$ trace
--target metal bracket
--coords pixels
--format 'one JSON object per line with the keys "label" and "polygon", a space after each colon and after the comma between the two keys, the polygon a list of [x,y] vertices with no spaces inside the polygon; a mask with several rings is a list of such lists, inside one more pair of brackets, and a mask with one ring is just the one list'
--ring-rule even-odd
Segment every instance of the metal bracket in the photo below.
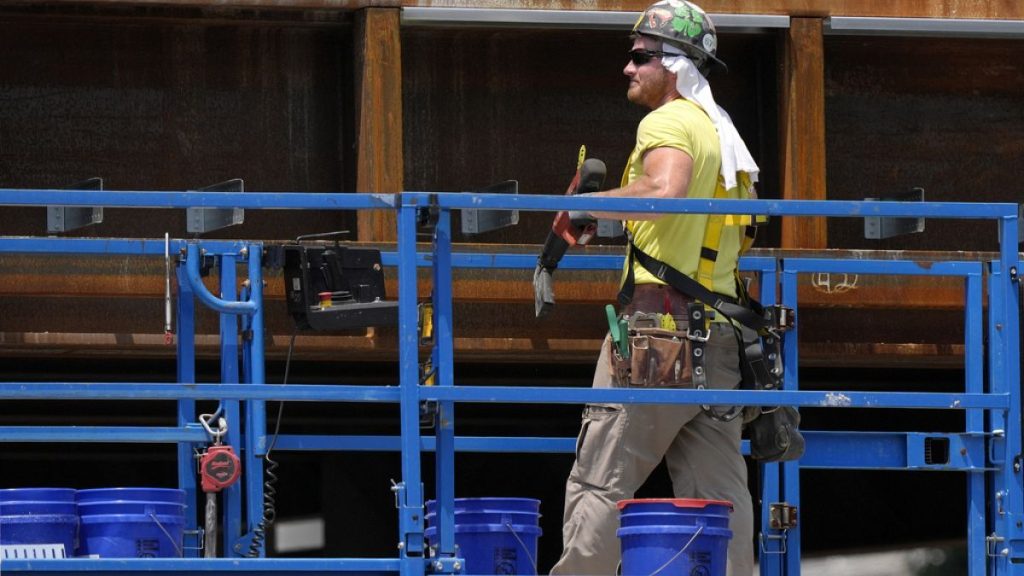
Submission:
{"label": "metal bracket", "polygon": [[[63,233],[90,225],[102,223],[103,219],[103,207],[51,206],[47,206],[47,233]],[[90,190],[103,191],[103,179],[99,177],[94,177],[79,182],[66,187],[67,190]]]}
{"label": "metal bracket", "polygon": [[[923,232],[925,228],[925,218],[879,217],[864,217],[864,238],[869,239],[884,239],[896,236]],[[865,198],[865,201],[875,201],[924,202],[924,192],[923,188],[914,187],[910,192],[899,194],[892,197],[876,198]]]}
{"label": "metal bracket", "polygon": [[597,236],[604,238],[614,238],[624,236],[624,229],[621,221],[615,220],[611,220],[599,219],[597,222]]}
{"label": "metal bracket", "polygon": [[[769,503],[769,529],[779,531],[779,534],[759,534],[760,544],[762,553],[768,555],[783,555],[787,553],[788,530],[796,528],[798,521],[798,508],[785,502]],[[779,550],[768,550],[769,541],[777,541],[779,545]]]}
{"label": "metal bracket", "polygon": [[426,565],[426,573],[431,574],[453,574],[460,573],[463,567],[464,559],[457,557],[435,557],[425,559]]}
{"label": "metal bracket", "polygon": [[246,551],[250,548],[252,540],[255,536],[254,532],[250,531],[238,538],[232,546],[232,549],[237,556],[242,557],[246,557]]}
{"label": "metal bracket", "polygon": [[391,479],[391,489],[395,496],[396,507],[399,511],[399,530],[400,540],[397,547],[404,557],[424,557],[424,549],[422,538],[419,539],[419,543],[414,546],[409,541],[410,534],[418,534],[422,536],[424,522],[423,518],[424,514],[422,506],[414,508],[407,505],[406,500],[406,486],[404,482],[396,482]]}
{"label": "metal bracket", "polygon": [[[229,209],[196,207],[187,209],[187,232],[191,234],[202,234],[230,226],[244,223],[244,210],[240,208]],[[198,189],[201,192],[244,192],[244,183],[242,179],[233,179]]]}
{"label": "metal bracket", "polygon": [[796,528],[798,521],[798,508],[785,502],[769,504],[769,528],[783,531]]}
{"label": "metal bracket", "polygon": [[429,232],[434,229],[439,218],[440,210],[436,194],[430,194],[428,207],[418,208],[416,214],[416,223],[418,228],[422,228],[424,232]]}
{"label": "metal bracket", "polygon": [[[473,209],[462,209],[461,214],[461,230],[463,234],[468,235],[480,234],[503,228],[517,225],[519,221],[519,210]],[[507,194],[518,194],[518,182],[514,180],[507,181],[492,185],[480,190],[474,191],[480,193]]]}

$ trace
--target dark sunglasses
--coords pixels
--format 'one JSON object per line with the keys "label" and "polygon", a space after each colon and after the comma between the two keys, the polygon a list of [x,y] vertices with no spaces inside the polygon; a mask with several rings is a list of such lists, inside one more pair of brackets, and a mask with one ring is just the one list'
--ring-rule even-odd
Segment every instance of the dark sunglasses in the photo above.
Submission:
{"label": "dark sunglasses", "polygon": [[639,49],[637,50],[631,50],[629,53],[629,58],[633,65],[638,67],[648,63],[655,58],[660,58],[669,55],[665,52]]}

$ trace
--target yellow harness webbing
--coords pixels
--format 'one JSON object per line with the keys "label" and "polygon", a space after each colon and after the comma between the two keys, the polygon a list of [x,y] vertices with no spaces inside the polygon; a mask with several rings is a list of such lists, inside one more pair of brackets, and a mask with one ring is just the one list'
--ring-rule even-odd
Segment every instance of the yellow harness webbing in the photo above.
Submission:
{"label": "yellow harness webbing", "polygon": [[[723,214],[710,214],[708,218],[705,229],[697,271],[697,281],[704,287],[713,292],[714,270],[724,226],[744,226],[739,254],[742,255],[748,251],[753,244],[756,232],[756,224],[767,220],[762,216]],[[738,172],[739,180],[737,184],[746,194],[748,198],[754,197],[752,182],[746,172]],[[724,186],[724,180],[720,175],[713,199],[727,199],[727,191]]]}

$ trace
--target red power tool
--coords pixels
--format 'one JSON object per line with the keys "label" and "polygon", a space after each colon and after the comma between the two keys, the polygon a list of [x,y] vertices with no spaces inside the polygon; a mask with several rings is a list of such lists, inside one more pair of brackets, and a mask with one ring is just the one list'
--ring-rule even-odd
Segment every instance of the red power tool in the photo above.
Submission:
{"label": "red power tool", "polygon": [[[535,312],[537,319],[549,313],[555,304],[552,274],[569,247],[575,245],[586,245],[597,232],[597,220],[585,213],[561,211],[556,214],[553,224],[539,257],[533,280],[535,296]],[[586,194],[600,190],[606,175],[606,166],[600,159],[587,159],[580,164],[576,173],[565,195]]]}

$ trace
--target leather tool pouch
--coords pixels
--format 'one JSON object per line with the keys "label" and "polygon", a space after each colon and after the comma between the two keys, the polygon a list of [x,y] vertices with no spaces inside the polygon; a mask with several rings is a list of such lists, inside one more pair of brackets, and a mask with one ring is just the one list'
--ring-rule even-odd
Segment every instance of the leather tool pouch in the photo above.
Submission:
{"label": "leather tool pouch", "polygon": [[800,416],[798,411],[792,406],[781,406],[769,411],[763,410],[757,418],[746,424],[749,435],[751,455],[753,459],[764,462],[787,461],[797,459],[803,455],[805,448],[805,439],[799,431]]}
{"label": "leather tool pouch", "polygon": [[629,334],[630,358],[624,358],[613,348],[611,355],[612,370],[621,385],[632,387],[693,387],[691,356],[691,341],[687,336],[687,332],[660,328],[631,328]]}

